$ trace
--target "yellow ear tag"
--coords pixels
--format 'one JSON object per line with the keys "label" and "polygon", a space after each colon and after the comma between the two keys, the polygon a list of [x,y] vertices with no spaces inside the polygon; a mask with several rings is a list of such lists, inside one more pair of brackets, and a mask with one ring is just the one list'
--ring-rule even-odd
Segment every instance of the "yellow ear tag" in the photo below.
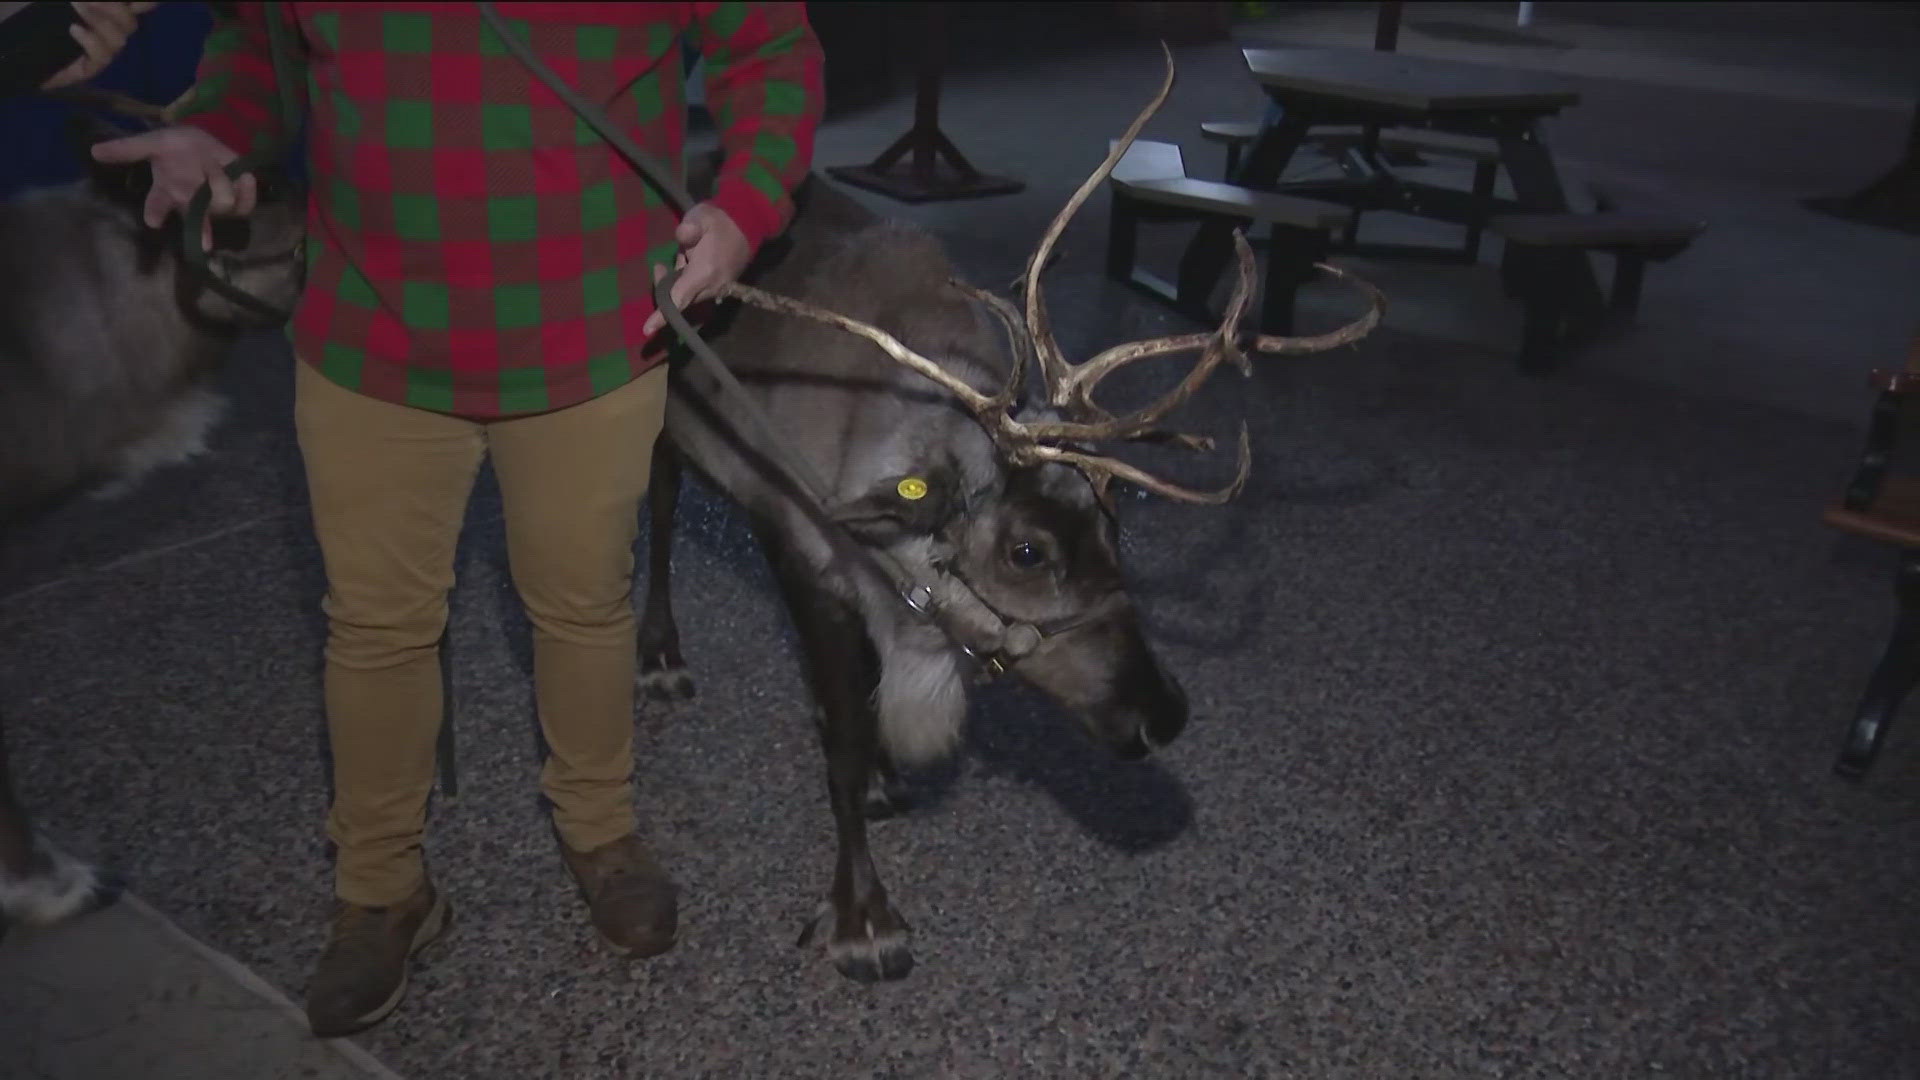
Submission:
{"label": "yellow ear tag", "polygon": [[921,478],[913,476],[909,476],[900,480],[897,485],[897,492],[901,497],[910,501],[916,501],[925,497],[929,490],[926,481]]}

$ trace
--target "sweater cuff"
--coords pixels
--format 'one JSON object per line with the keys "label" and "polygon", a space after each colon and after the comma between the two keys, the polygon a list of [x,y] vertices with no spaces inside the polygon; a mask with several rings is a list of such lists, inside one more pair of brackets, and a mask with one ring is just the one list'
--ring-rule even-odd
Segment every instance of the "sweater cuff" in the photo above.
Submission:
{"label": "sweater cuff", "polygon": [[710,203],[727,214],[740,229],[748,242],[750,255],[757,255],[763,245],[784,228],[786,221],[782,210],[768,201],[751,183],[742,177],[732,176],[721,180]]}

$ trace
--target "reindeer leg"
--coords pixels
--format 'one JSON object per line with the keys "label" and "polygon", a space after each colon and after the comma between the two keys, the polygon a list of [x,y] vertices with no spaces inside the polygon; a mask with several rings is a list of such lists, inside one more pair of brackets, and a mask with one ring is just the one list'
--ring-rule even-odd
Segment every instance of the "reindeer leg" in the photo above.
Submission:
{"label": "reindeer leg", "polygon": [[96,869],[36,839],[29,817],[13,789],[11,768],[5,743],[4,724],[0,721],[0,935],[12,922],[48,926],[100,908],[118,898],[118,884],[103,877]]}
{"label": "reindeer leg", "polygon": [[29,875],[34,848],[31,824],[13,789],[10,763],[4,735],[4,721],[0,719],[0,881],[21,881]]}
{"label": "reindeer leg", "polygon": [[832,919],[832,935],[825,950],[843,976],[865,983],[903,978],[911,970],[910,929],[890,903],[872,862],[866,831],[866,797],[869,781],[880,761],[878,716],[870,701],[879,677],[879,661],[856,610],[819,588],[814,575],[780,557],[770,543],[777,575],[805,652],[814,695],[819,707],[816,720],[827,763],[828,790],[838,838],[838,858],[828,902],[801,934],[799,945],[810,945],[823,921]]}
{"label": "reindeer leg", "polygon": [[638,629],[639,689],[645,697],[661,701],[687,700],[695,696],[695,687],[682,658],[678,632],[671,605],[671,546],[678,499],[684,468],[664,431],[657,439],[652,457],[648,496],[650,520],[649,566],[647,590],[641,623]]}
{"label": "reindeer leg", "polygon": [[864,813],[869,820],[880,821],[904,815],[914,808],[909,790],[899,777],[897,769],[882,747],[876,751],[874,772],[864,802]]}

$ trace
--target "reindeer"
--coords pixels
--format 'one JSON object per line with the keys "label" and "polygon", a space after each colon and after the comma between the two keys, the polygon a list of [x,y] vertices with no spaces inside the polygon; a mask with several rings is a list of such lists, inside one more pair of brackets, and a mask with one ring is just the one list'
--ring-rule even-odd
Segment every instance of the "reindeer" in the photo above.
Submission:
{"label": "reindeer", "polygon": [[[109,498],[128,492],[154,470],[201,455],[224,404],[211,384],[240,330],[272,323],[208,287],[184,265],[177,221],[157,230],[144,225],[140,212],[151,177],[147,166],[105,166],[92,161],[83,180],[29,191],[0,206],[0,531],[81,497]],[[0,933],[11,921],[43,926],[82,914],[113,900],[118,886],[97,868],[57,849],[36,833],[15,791],[0,720]],[[280,174],[257,174],[259,204],[249,219],[217,222],[208,266],[224,281],[280,309],[288,309],[304,282],[301,200]],[[83,125],[88,142],[126,134],[96,119]]]}
{"label": "reindeer", "polygon": [[[827,902],[799,938],[804,947],[830,919],[825,951],[842,975],[864,983],[902,978],[912,969],[909,929],[875,872],[864,827],[870,781],[951,753],[961,733],[972,663],[1025,679],[1079,718],[1088,733],[1123,759],[1139,759],[1176,739],[1190,719],[1186,695],[1145,638],[1121,568],[1111,481],[1118,479],[1177,500],[1214,505],[1234,497],[1248,478],[1251,450],[1242,424],[1235,479],[1218,491],[1191,491],[1093,450],[1101,442],[1155,439],[1206,450],[1210,441],[1157,427],[1225,362],[1250,375],[1238,326],[1251,297],[1253,254],[1236,233],[1239,278],[1218,330],[1117,345],[1076,366],[1065,359],[1051,332],[1040,278],[1060,234],[1172,90],[1172,55],[1161,89],[1053,221],[1024,268],[1024,309],[961,280],[936,239],[914,228],[880,219],[815,176],[800,190],[795,223],[729,292],[745,305],[727,307],[710,332],[728,370],[779,430],[777,445],[703,367],[676,373],[651,484],[650,576],[639,637],[642,687],[656,698],[691,695],[671,605],[670,548],[683,464],[742,506],[773,569],[804,652],[838,838],[838,857]],[[1091,398],[1101,380],[1126,364],[1195,349],[1203,352],[1179,385],[1141,411],[1115,417]],[[1276,353],[1315,352],[1362,338],[1380,319],[1381,296],[1366,285],[1371,311],[1341,331],[1313,338],[1256,337],[1258,350]],[[1037,363],[1046,398],[1024,402],[1028,368]]]}

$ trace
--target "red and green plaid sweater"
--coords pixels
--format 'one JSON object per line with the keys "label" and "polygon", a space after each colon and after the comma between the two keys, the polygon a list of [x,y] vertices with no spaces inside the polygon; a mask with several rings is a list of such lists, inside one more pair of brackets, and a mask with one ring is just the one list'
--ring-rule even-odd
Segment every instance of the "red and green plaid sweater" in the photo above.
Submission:
{"label": "red and green plaid sweater", "polygon": [[[285,3],[306,54],[297,99],[309,108],[308,284],[288,329],[297,355],[343,386],[385,400],[481,419],[566,407],[616,388],[661,362],[669,330],[647,343],[640,332],[652,309],[652,266],[674,258],[676,216],[646,181],[508,51],[473,3]],[[685,113],[681,41],[689,36],[705,58],[707,95],[727,156],[712,201],[738,224],[755,250],[787,226],[792,192],[809,168],[822,99],[821,51],[800,3],[557,3],[496,3],[499,16],[562,78],[661,161],[682,165]],[[211,33],[186,117],[242,154],[283,137],[263,8],[253,2]]]}

